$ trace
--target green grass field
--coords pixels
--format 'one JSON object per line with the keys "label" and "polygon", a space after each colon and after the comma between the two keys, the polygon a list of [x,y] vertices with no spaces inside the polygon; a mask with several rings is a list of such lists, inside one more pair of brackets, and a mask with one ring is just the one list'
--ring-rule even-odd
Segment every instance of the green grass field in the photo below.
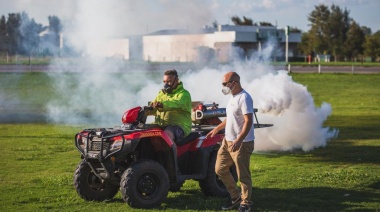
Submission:
{"label": "green grass field", "polygon": [[[251,158],[251,165],[253,184],[253,210],[258,211],[380,211],[380,75],[322,74],[291,74],[294,80],[307,86],[318,106],[323,102],[331,103],[334,113],[326,120],[326,125],[340,130],[339,136],[328,143],[326,147],[316,149],[307,153],[298,151],[284,152],[254,153]],[[81,157],[73,145],[74,134],[85,126],[70,126],[39,123],[12,123],[10,124],[0,124],[0,167],[0,211],[141,211],[125,205],[119,193],[112,201],[102,202],[86,202],[77,195],[73,185],[73,173]],[[43,105],[53,94],[47,75],[40,73],[16,74],[0,73],[0,103],[8,105],[0,105],[0,115],[7,110],[15,113],[27,110],[38,114],[43,112]],[[218,211],[225,200],[220,198],[204,197],[196,181],[187,181],[180,192],[170,193],[166,201],[157,209],[144,211],[166,210],[171,211]],[[15,109],[5,102],[12,102],[15,97],[27,100]]]}

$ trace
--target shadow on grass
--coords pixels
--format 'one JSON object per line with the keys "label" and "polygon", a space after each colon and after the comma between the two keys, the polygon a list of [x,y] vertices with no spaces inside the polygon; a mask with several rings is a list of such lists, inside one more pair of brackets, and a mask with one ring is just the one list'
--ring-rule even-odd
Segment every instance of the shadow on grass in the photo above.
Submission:
{"label": "shadow on grass", "polygon": [[[358,191],[346,189],[323,187],[312,187],[310,188],[284,189],[270,188],[253,188],[252,200],[254,204],[252,209],[255,211],[336,211],[357,210],[357,209],[370,211],[380,206],[380,193],[376,193],[367,191]],[[200,190],[193,189],[172,193],[160,207],[153,209],[156,210],[169,210],[216,211],[220,211],[222,206],[225,202],[227,198],[221,198],[204,196]],[[125,202],[120,198],[116,198],[106,202],[113,203],[118,203],[125,204]],[[379,189],[380,182],[377,182],[376,185],[371,185],[372,188]],[[375,208],[367,208],[371,206]]]}
{"label": "shadow on grass", "polygon": [[[178,192],[169,192],[169,195],[165,201],[158,207],[151,209],[153,211],[170,210],[174,209],[187,210],[206,210],[219,211],[221,203],[226,200],[216,197],[212,197],[204,196],[200,190],[192,189],[194,190],[182,190]],[[115,203],[126,204],[126,202],[121,198],[114,198],[104,202],[109,203]]]}
{"label": "shadow on grass", "polygon": [[[254,204],[252,209],[255,211],[341,211],[357,209],[368,209],[368,205],[380,207],[380,194],[371,192],[334,188],[322,187],[312,187],[310,188],[285,189],[269,188],[253,188],[252,200]],[[199,190],[187,190],[176,193],[178,194],[174,197],[169,197],[165,202],[163,208],[159,208],[158,210],[168,210],[172,209],[181,210],[203,210],[220,211],[226,199],[211,197],[205,197]]]}
{"label": "shadow on grass", "polygon": [[361,139],[380,139],[380,131],[378,130],[380,126],[380,116],[358,115],[354,116],[334,116],[330,117],[326,125],[332,128],[340,129],[339,130],[338,140],[339,139],[343,140],[348,139],[352,140]]}
{"label": "shadow on grass", "polygon": [[[359,191],[346,189],[325,187],[310,187],[308,188],[280,189],[278,188],[253,188],[252,198],[253,204],[252,210],[255,211],[346,211],[350,210],[371,211],[375,211],[379,209],[380,205],[380,193],[372,191]],[[188,211],[221,211],[221,207],[225,203],[226,198],[204,196],[200,190],[196,189],[189,189],[176,192],[170,192],[168,198],[158,207],[147,211],[179,210]],[[104,202],[107,203],[126,204],[122,198],[114,198]],[[380,190],[380,181],[369,186],[376,190]]]}
{"label": "shadow on grass", "polygon": [[307,160],[319,161],[339,163],[343,163],[360,164],[365,163],[380,164],[380,159],[379,154],[380,150],[380,146],[358,145],[351,142],[337,140],[332,142],[328,144],[328,148],[321,148],[310,153],[315,157],[310,158],[310,156]]}
{"label": "shadow on grass", "polygon": [[376,142],[380,137],[380,131],[378,130],[380,127],[380,116],[335,116],[330,120],[334,126],[332,127],[339,129],[339,133],[338,138],[328,142],[326,147],[314,150],[310,153],[314,156],[311,160],[341,163],[350,163],[354,164],[367,163],[380,164],[380,157],[377,155],[380,151],[380,146],[378,142]]}
{"label": "shadow on grass", "polygon": [[379,204],[380,198],[380,194],[371,192],[350,190],[346,189],[323,187],[312,187],[310,188],[287,189],[263,188],[254,188],[253,192],[254,210],[277,211],[289,210],[292,211],[342,211],[356,209],[363,207],[363,203],[367,205]]}

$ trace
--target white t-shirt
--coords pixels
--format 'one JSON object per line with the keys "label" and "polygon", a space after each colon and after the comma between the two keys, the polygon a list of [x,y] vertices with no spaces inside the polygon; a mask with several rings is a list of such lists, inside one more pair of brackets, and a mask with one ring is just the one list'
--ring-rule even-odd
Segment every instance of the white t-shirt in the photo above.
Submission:
{"label": "white t-shirt", "polygon": [[[234,141],[238,136],[241,132],[244,125],[244,115],[249,113],[253,114],[253,101],[250,95],[243,89],[241,92],[235,95],[232,95],[227,104],[226,111],[227,119],[226,117],[225,137],[227,141]],[[254,127],[253,124],[250,130],[243,142],[253,141],[255,139],[254,132]]]}

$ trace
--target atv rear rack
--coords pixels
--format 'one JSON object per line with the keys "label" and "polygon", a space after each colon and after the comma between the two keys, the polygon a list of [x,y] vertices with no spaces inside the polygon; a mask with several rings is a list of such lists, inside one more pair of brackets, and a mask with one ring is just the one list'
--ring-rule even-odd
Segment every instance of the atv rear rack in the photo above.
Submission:
{"label": "atv rear rack", "polygon": [[[193,110],[192,115],[193,128],[207,130],[211,130],[221,123],[221,121],[218,117],[226,117],[226,108],[218,108],[218,104],[212,103],[214,104],[204,105],[201,103]],[[254,128],[262,128],[271,127],[274,125],[272,124],[263,124],[259,123],[256,113],[258,112],[258,108],[254,108],[253,112],[254,116]]]}

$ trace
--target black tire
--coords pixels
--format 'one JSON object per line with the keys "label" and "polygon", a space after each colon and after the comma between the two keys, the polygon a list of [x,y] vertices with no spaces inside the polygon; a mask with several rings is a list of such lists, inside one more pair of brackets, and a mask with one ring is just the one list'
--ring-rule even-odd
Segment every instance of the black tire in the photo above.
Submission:
{"label": "black tire", "polygon": [[[213,152],[210,156],[210,159],[207,172],[207,175],[205,179],[199,180],[199,185],[201,189],[201,190],[205,196],[227,197],[229,196],[229,194],[226,188],[215,172],[215,166],[217,154],[217,152]],[[234,166],[230,168],[231,173],[235,180],[236,183],[237,181],[237,176],[236,167]]]}
{"label": "black tire", "polygon": [[159,206],[166,198],[168,194],[169,188],[169,179],[166,171],[160,164],[155,161],[149,160],[142,160],[144,161],[139,161],[131,165],[122,175],[120,184],[122,197],[126,203],[132,207],[137,208],[153,208]]}
{"label": "black tire", "polygon": [[106,182],[102,182],[93,172],[90,167],[84,159],[78,165],[74,175],[74,184],[76,191],[79,195],[79,196],[85,200],[92,201],[103,201],[108,199],[112,199],[117,193],[119,190],[119,186],[110,184]]}

